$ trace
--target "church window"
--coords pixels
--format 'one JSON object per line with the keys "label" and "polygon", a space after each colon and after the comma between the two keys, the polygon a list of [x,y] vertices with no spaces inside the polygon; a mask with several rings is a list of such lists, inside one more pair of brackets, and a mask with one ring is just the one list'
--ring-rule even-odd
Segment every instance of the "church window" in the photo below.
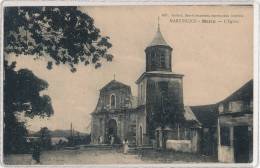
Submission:
{"label": "church window", "polygon": [[110,98],[110,104],[111,108],[115,108],[116,104],[116,97],[113,93]]}
{"label": "church window", "polygon": [[151,55],[151,67],[155,67],[156,66],[155,53],[152,52]]}
{"label": "church window", "polygon": [[228,106],[229,112],[242,112],[243,108],[243,101],[231,101],[233,102],[229,102],[229,108]]}
{"label": "church window", "polygon": [[148,83],[147,86],[148,89],[151,89],[152,88],[151,83]]}
{"label": "church window", "polygon": [[162,82],[159,82],[159,86],[161,94],[163,95],[167,95],[168,91],[168,82],[164,81],[160,81]]}
{"label": "church window", "polygon": [[165,56],[166,55],[162,54],[160,56],[160,65],[163,69],[165,66]]}

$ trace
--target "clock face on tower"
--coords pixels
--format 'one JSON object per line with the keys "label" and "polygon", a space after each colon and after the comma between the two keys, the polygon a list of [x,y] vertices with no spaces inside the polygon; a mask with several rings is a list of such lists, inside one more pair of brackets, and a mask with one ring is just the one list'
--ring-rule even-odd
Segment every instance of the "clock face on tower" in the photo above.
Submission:
{"label": "clock face on tower", "polygon": [[224,106],[221,102],[221,104],[219,104],[218,109],[219,113],[223,113],[224,111]]}

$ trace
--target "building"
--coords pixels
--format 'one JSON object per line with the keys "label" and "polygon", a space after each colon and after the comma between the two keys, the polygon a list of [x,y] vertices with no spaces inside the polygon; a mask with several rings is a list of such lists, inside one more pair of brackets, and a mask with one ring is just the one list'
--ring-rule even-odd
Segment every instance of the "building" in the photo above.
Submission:
{"label": "building", "polygon": [[136,115],[137,111],[135,111],[136,103],[136,99],[132,96],[131,89],[129,86],[115,80],[112,80],[100,90],[99,99],[96,108],[92,114],[91,133],[91,143],[95,144],[102,143],[110,143],[111,137],[113,136],[116,143],[121,143],[123,139],[127,138],[130,144],[136,144]]}
{"label": "building", "polygon": [[[191,147],[191,140],[198,136],[196,128],[199,128],[199,124],[192,112],[189,108],[184,108],[183,99],[183,74],[172,73],[172,48],[164,39],[161,33],[159,25],[155,36],[150,44],[145,48],[146,64],[146,71],[137,79],[136,83],[138,87],[137,103],[135,103],[135,99],[132,95],[130,87],[118,81],[113,80],[101,89],[99,99],[96,108],[92,114],[92,129],[91,131],[92,143],[100,143],[100,140],[108,144],[111,136],[116,137],[116,142],[119,143],[125,138],[129,139],[130,144],[134,144],[138,146],[147,145],[152,145],[156,144],[158,148],[166,148],[167,140],[177,140],[183,143],[189,141]],[[167,146],[171,146],[170,141]],[[197,144],[196,147],[195,151],[197,151]]]}
{"label": "building", "polygon": [[239,89],[222,101],[218,103],[218,141],[218,160],[221,162],[240,162],[245,163],[252,162],[253,158],[253,114],[253,80],[251,80],[248,82]]}
{"label": "building", "polygon": [[199,132],[199,143],[198,150],[201,154],[211,156],[217,156],[218,149],[217,126],[217,105],[215,104],[209,104],[211,105],[192,106],[190,107],[192,111],[196,117],[198,121],[199,121],[201,126]]}
{"label": "building", "polygon": [[[160,31],[159,25],[155,36],[151,43],[147,46],[145,50],[146,60],[146,71],[137,79],[136,83],[138,86],[138,107],[143,106],[143,112],[145,115],[142,121],[138,122],[138,130],[140,135],[140,131],[142,131],[144,140],[143,143],[147,144],[151,144],[152,140],[156,140],[155,131],[157,127],[164,127],[168,126],[173,127],[173,124],[175,124],[175,128],[180,123],[172,123],[174,117],[175,121],[181,122],[180,118],[183,118],[184,107],[183,102],[183,74],[172,73],[172,47],[166,43]],[[171,120],[169,121],[169,117]]]}
{"label": "building", "polygon": [[[200,132],[202,125],[201,123],[194,114],[190,106],[184,106],[184,110],[183,115],[184,119],[182,124],[177,124],[177,127],[174,127],[174,125],[168,126],[164,129],[161,129],[161,127],[156,131],[157,137],[156,139],[159,140],[159,143],[157,142],[159,148],[164,148],[163,145],[165,142],[165,147],[166,149],[170,149],[176,151],[185,152],[196,153],[200,152],[200,140],[201,142]],[[165,140],[163,137],[164,133],[165,135]]]}

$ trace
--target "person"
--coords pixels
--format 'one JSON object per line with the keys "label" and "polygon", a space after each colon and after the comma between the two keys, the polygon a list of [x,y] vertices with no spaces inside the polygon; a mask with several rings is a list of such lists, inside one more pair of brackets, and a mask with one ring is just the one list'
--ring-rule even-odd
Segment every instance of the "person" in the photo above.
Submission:
{"label": "person", "polygon": [[39,164],[40,162],[40,151],[41,153],[40,149],[40,145],[37,143],[36,143],[33,148],[32,156],[32,160],[36,162],[36,164]]}
{"label": "person", "polygon": [[111,143],[111,135],[109,135],[108,138],[107,143]]}
{"label": "person", "polygon": [[101,144],[101,137],[99,135],[98,140],[98,144]]}
{"label": "person", "polygon": [[128,141],[126,137],[125,140],[123,142],[123,153],[126,154],[128,153]]}
{"label": "person", "polygon": [[103,144],[103,136],[100,136],[100,144]]}
{"label": "person", "polygon": [[110,142],[113,148],[114,140],[114,136],[111,136],[111,141]]}

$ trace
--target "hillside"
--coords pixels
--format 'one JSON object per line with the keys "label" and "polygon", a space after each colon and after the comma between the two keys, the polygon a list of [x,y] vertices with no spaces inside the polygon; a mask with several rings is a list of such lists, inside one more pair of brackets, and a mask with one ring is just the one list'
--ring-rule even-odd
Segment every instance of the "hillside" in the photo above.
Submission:
{"label": "hillside", "polygon": [[[53,137],[69,137],[71,134],[71,130],[48,130],[50,131],[50,135]],[[86,133],[83,133],[78,131],[74,131],[74,136],[77,136],[79,134],[81,136],[86,136],[90,134]],[[40,132],[39,131],[35,132],[32,132],[31,130],[30,135],[33,136],[40,136]]]}

